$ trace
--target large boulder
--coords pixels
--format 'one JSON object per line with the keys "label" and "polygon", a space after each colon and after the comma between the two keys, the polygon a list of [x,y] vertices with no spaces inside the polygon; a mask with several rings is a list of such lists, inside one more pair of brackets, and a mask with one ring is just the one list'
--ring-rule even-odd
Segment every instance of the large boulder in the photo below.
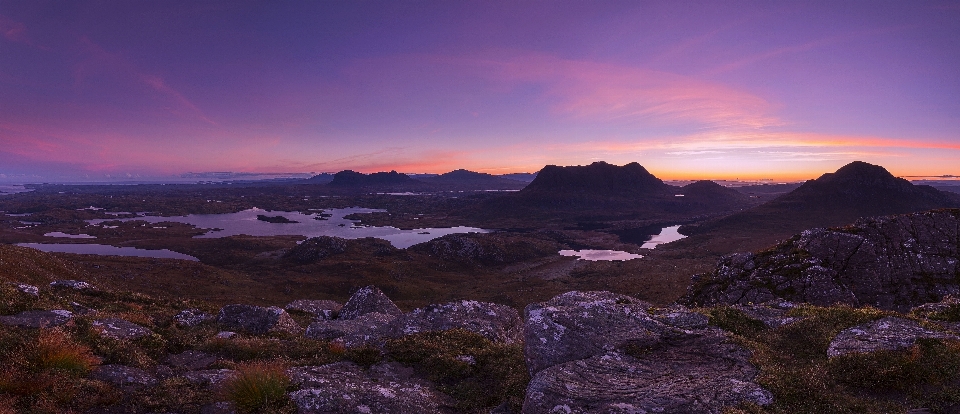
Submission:
{"label": "large boulder", "polygon": [[344,320],[355,319],[360,316],[367,313],[379,313],[396,316],[400,316],[402,312],[382,291],[375,286],[371,285],[360,289],[352,295],[339,311],[339,319]]}
{"label": "large boulder", "polygon": [[907,348],[914,345],[918,339],[941,339],[960,340],[959,336],[926,328],[914,321],[895,317],[886,317],[879,320],[849,328],[840,332],[831,342],[827,352],[830,357],[840,356],[852,353],[866,353],[884,350],[897,350]]}
{"label": "large boulder", "polygon": [[516,310],[508,306],[491,303],[464,300],[444,304],[432,305],[417,309],[410,313],[402,315],[394,323],[394,327],[398,336],[428,331],[439,331],[460,328],[479,334],[494,342],[516,343],[522,340],[522,330],[523,324]]}
{"label": "large boulder", "polygon": [[839,303],[855,306],[872,306],[883,309],[906,311],[916,305],[939,301],[946,296],[960,293],[960,209],[946,209],[912,214],[862,219],[853,225],[842,228],[808,230],[768,250],[754,254],[742,253],[722,257],[713,273],[696,276],[683,302],[696,305],[761,303],[778,298],[827,306]]}
{"label": "large boulder", "polygon": [[523,413],[590,413],[599,412],[644,413],[653,412],[676,413],[686,412],[719,413],[725,408],[747,402],[764,405],[772,403],[773,395],[754,382],[758,370],[750,364],[750,352],[735,342],[727,332],[708,325],[706,316],[678,306],[653,311],[648,304],[631,297],[607,292],[569,292],[542,303],[527,306],[524,330],[526,359],[532,375],[523,408]]}
{"label": "large boulder", "polygon": [[524,342],[527,367],[532,375],[547,367],[569,361],[583,359],[617,349],[629,341],[655,342],[660,335],[656,332],[663,325],[652,319],[646,311],[651,305],[638,299],[609,292],[586,292],[572,291],[557,296],[547,302],[530,304],[525,308]]}
{"label": "large boulder", "polygon": [[290,398],[296,404],[299,413],[426,413],[451,413],[451,401],[441,393],[437,392],[431,384],[412,376],[412,370],[395,363],[384,363],[376,365],[367,370],[349,362],[339,362],[333,364],[318,366],[295,367],[287,371],[294,385],[300,389],[289,394]]}
{"label": "large boulder", "polygon": [[228,329],[246,332],[252,334],[262,334],[280,332],[295,334],[302,332],[301,328],[286,311],[278,307],[263,307],[248,305],[235,304],[224,306],[220,311],[216,322]]}

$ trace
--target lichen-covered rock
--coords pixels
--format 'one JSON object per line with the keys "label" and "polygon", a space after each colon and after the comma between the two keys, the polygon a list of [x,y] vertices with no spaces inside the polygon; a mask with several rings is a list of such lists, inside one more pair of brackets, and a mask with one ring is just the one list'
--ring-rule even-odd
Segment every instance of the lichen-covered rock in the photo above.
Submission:
{"label": "lichen-covered rock", "polygon": [[400,316],[402,312],[381,290],[376,287],[371,285],[360,289],[352,295],[339,311],[339,319],[344,320],[354,319],[366,313],[380,313],[389,315]]}
{"label": "lichen-covered rock", "polygon": [[154,375],[142,369],[120,365],[102,365],[91,371],[90,378],[108,382],[123,388],[148,388],[156,386],[159,381]]}
{"label": "lichen-covered rock", "polygon": [[97,320],[92,323],[95,328],[99,329],[101,334],[106,337],[123,340],[130,340],[137,339],[154,333],[146,328],[123,319],[111,318],[106,319]]}
{"label": "lichen-covered rock", "polygon": [[187,372],[182,375],[188,381],[193,384],[205,386],[214,386],[219,384],[225,380],[234,376],[238,375],[238,371],[227,369],[210,369],[206,370],[200,370]]}
{"label": "lichen-covered rock", "polygon": [[684,413],[688,412],[719,413],[726,407],[748,402],[766,406],[772,402],[772,395],[754,382],[758,370],[749,363],[750,352],[734,342],[725,331],[709,326],[705,316],[680,306],[672,306],[666,309],[651,309],[650,305],[631,297],[607,292],[568,292],[543,303],[532,304],[525,310],[525,354],[532,377],[524,404],[523,413]]}
{"label": "lichen-covered rock", "polygon": [[64,288],[78,290],[94,290],[95,288],[87,282],[75,280],[57,280],[50,283],[50,288]]}
{"label": "lichen-covered rock", "polygon": [[494,342],[514,343],[522,340],[522,330],[523,324],[516,310],[508,306],[491,303],[464,300],[445,304],[431,305],[417,309],[396,319],[394,326],[398,336],[428,331],[440,331],[458,328],[468,330],[481,335]]}
{"label": "lichen-covered rock", "polygon": [[948,295],[960,295],[960,209],[945,209],[911,214],[861,219],[855,224],[844,228],[807,230],[769,250],[755,254],[734,254],[721,258],[714,272],[696,276],[683,302],[696,305],[761,303],[778,298],[827,306],[838,303],[902,311],[923,303],[936,302]]}
{"label": "lichen-covered rock", "polygon": [[283,257],[295,262],[305,264],[315,262],[327,257],[345,252],[347,244],[345,239],[337,237],[325,236],[320,236],[305,240],[287,252]]}
{"label": "lichen-covered rock", "polygon": [[248,305],[235,304],[224,306],[220,311],[216,322],[228,329],[260,335],[272,332],[284,332],[294,334],[302,332],[301,328],[286,311],[278,307],[263,307]]}
{"label": "lichen-covered rock", "polygon": [[286,311],[298,311],[313,314],[322,319],[335,319],[338,315],[343,305],[335,301],[329,300],[308,300],[300,299],[292,302],[285,306]]}
{"label": "lichen-covered rock", "polygon": [[10,326],[17,326],[33,328],[46,328],[60,326],[65,324],[71,320],[73,316],[72,312],[65,310],[59,310],[43,311],[33,310],[22,312],[16,315],[4,316],[0,316],[0,324]]}
{"label": "lichen-covered rock", "polygon": [[524,343],[527,366],[531,374],[560,363],[586,358],[611,351],[630,341],[656,341],[663,325],[647,313],[650,304],[628,296],[605,292],[584,292],[574,291],[559,295],[546,302],[530,304],[525,308]]}
{"label": "lichen-covered rock", "polygon": [[763,322],[767,327],[776,328],[790,324],[800,320],[800,318],[787,316],[787,311],[797,306],[791,302],[780,300],[775,300],[764,303],[748,305],[735,305],[734,308],[741,311],[747,316],[753,319]]}
{"label": "lichen-covered rock", "polygon": [[208,314],[198,309],[186,309],[176,314],[173,319],[178,326],[183,327],[194,327],[208,321],[213,320],[213,315]]}
{"label": "lichen-covered rock", "polygon": [[452,413],[449,398],[434,390],[430,383],[411,376],[412,370],[393,363],[378,364],[366,370],[350,362],[341,362],[322,366],[297,367],[289,369],[288,373],[294,385],[302,389],[289,393],[290,398],[298,406],[299,413]]}
{"label": "lichen-covered rock", "polygon": [[849,328],[840,332],[831,342],[827,352],[828,356],[833,357],[853,353],[866,353],[884,350],[897,350],[907,348],[915,344],[917,339],[923,338],[930,339],[943,339],[960,340],[957,335],[928,329],[911,320],[894,317],[886,317],[879,320]]}
{"label": "lichen-covered rock", "polygon": [[375,312],[373,313],[366,313],[354,319],[318,320],[310,324],[306,331],[305,336],[309,338],[339,342],[348,347],[354,347],[366,345],[379,346],[388,338],[395,336],[392,324],[397,316]]}
{"label": "lichen-covered rock", "polygon": [[38,287],[32,285],[24,284],[16,284],[16,289],[20,292],[27,295],[32,296],[35,298],[39,298],[39,291]]}

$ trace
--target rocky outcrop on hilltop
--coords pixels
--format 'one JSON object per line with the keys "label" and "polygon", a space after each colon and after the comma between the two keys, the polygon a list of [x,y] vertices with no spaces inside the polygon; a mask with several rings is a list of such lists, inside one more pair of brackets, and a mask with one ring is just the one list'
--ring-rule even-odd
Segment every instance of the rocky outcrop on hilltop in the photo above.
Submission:
{"label": "rocky outcrop on hilltop", "polygon": [[478,234],[467,233],[448,235],[409,247],[408,251],[423,253],[448,263],[457,263],[465,265],[495,265],[513,263],[536,258],[556,255],[556,252],[563,248],[561,244],[548,237],[538,237],[527,235],[500,233],[496,234]]}
{"label": "rocky outcrop on hilltop", "polygon": [[344,253],[347,247],[347,240],[339,237],[327,236],[320,236],[307,239],[295,246],[284,254],[282,258],[303,264],[312,263],[331,256]]}
{"label": "rocky outcrop on hilltop", "polygon": [[714,272],[695,276],[684,302],[704,305],[759,303],[778,298],[821,305],[840,303],[855,306],[869,306],[904,311],[921,304],[940,301],[944,296],[960,294],[960,210],[947,209],[912,214],[863,219],[848,227],[808,230],[764,252],[734,254],[721,258]]}

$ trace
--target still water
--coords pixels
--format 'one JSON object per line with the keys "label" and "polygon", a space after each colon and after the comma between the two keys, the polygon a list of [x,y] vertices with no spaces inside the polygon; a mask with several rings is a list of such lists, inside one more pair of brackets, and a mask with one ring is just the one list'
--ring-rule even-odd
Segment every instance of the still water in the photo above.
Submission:
{"label": "still water", "polygon": [[21,243],[17,246],[33,248],[46,252],[53,252],[83,254],[88,254],[160,258],[177,259],[199,261],[195,257],[165,249],[159,250],[150,250],[131,247],[119,247],[107,245],[93,244],[52,244],[30,243]]}
{"label": "still water", "polygon": [[676,226],[666,227],[661,230],[660,234],[652,236],[652,238],[645,242],[641,247],[642,248],[652,249],[657,247],[658,245],[667,243],[682,239],[688,236],[680,234],[677,230],[682,226],[678,225]]}
{"label": "still water", "polygon": [[[345,216],[356,213],[386,212],[385,210],[354,207],[341,209],[327,209],[323,211],[325,219],[318,214],[303,214],[299,212],[271,211],[254,208],[235,213],[165,217],[151,216],[117,219],[97,219],[87,221],[92,225],[99,225],[104,222],[119,221],[142,220],[150,223],[175,222],[190,224],[198,228],[210,230],[197,238],[217,238],[243,234],[255,236],[302,235],[306,237],[333,236],[350,239],[373,237],[386,240],[398,248],[404,248],[449,234],[462,233],[488,233],[485,229],[461,226],[448,228],[422,228],[410,230],[403,230],[388,226],[381,227],[357,225],[357,221],[344,218]],[[271,223],[256,219],[259,214],[271,217],[280,216],[297,223]]]}
{"label": "still water", "polygon": [[599,261],[623,261],[642,258],[643,256],[623,251],[609,250],[593,250],[585,249],[583,250],[562,250],[558,253],[563,256],[579,256],[578,260]]}

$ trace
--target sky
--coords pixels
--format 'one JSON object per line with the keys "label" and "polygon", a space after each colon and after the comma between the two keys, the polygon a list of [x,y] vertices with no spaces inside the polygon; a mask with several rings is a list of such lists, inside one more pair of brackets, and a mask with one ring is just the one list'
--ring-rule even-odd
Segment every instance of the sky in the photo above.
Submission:
{"label": "sky", "polygon": [[90,1],[0,0],[0,182],[65,181],[166,177],[209,172],[272,173],[336,172],[341,170],[440,173],[462,168],[495,174],[537,171],[545,165],[585,165],[598,160],[620,165],[636,161],[662,179],[809,180],[857,159],[881,165],[899,176],[960,175],[960,1],[721,1],[362,1]]}

